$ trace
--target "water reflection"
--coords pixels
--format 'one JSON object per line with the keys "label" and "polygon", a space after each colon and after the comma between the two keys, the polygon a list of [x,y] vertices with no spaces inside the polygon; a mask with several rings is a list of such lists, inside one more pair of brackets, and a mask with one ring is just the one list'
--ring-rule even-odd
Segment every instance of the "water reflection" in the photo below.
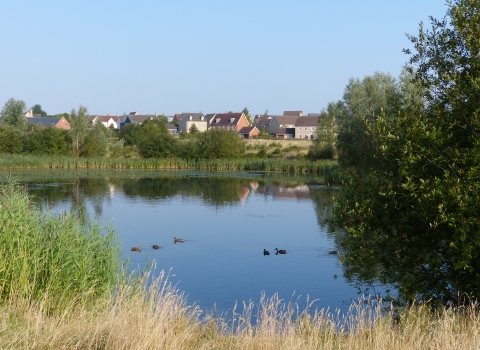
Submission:
{"label": "water reflection", "polygon": [[[197,302],[206,309],[229,310],[238,301],[258,300],[262,292],[272,296],[275,292],[287,301],[293,299],[306,302],[307,296],[318,301],[314,306],[346,309],[352,299],[357,299],[354,281],[334,277],[344,275],[337,254],[328,254],[334,250],[339,250],[337,232],[333,232],[327,223],[331,212],[329,202],[334,194],[314,179],[303,177],[269,177],[262,174],[239,174],[235,176],[200,173],[124,172],[63,174],[51,172],[42,177],[23,177],[38,204],[48,210],[59,212],[73,210],[87,220],[89,215],[114,226],[122,243],[122,256],[131,261],[133,267],[146,265],[146,261],[156,260],[158,269],[172,272],[171,280],[189,295],[189,302]],[[176,244],[174,237],[184,238],[185,244]],[[141,251],[131,251],[132,247],[142,247]],[[280,253],[280,249],[286,250],[287,254]]]}

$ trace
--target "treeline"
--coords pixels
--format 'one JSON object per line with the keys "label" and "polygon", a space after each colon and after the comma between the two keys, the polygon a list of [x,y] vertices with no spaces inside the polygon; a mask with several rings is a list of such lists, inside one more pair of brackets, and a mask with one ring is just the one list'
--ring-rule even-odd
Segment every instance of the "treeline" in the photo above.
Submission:
{"label": "treeline", "polygon": [[399,80],[380,73],[357,80],[352,79],[347,86],[342,100],[331,104],[323,114],[325,123],[334,125],[335,140],[327,132],[315,141],[315,152],[324,152],[330,148],[337,153],[344,177],[344,185],[335,205],[336,221],[346,229],[342,244],[346,252],[343,258],[347,276],[369,281],[379,278],[382,282],[395,285],[402,301],[429,300],[435,305],[460,302],[466,294],[474,300],[480,298],[480,169],[480,7],[479,1],[458,0],[449,3],[446,17],[440,20],[431,19],[431,30],[421,26],[418,36],[409,36],[414,49],[403,50],[411,57]]}

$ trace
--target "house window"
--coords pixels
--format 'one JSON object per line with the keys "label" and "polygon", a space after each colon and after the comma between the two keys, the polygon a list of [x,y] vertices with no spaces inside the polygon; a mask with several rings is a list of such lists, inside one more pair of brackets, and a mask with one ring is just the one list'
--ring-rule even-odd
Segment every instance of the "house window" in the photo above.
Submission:
{"label": "house window", "polygon": [[308,140],[309,137],[307,136],[309,135],[305,135],[304,138]]}
{"label": "house window", "polygon": [[200,120],[201,118],[202,122],[204,120],[204,116],[201,116]]}
{"label": "house window", "polygon": [[301,131],[301,127],[298,127],[298,130]]}
{"label": "house window", "polygon": [[307,127],[305,127],[305,130],[307,130]]}
{"label": "house window", "polygon": [[302,135],[299,135],[300,140],[302,137]]}
{"label": "house window", "polygon": [[314,125],[313,127],[312,125],[311,130],[314,131],[315,129]]}
{"label": "house window", "polygon": [[189,120],[192,120],[194,118],[191,116],[189,116]]}

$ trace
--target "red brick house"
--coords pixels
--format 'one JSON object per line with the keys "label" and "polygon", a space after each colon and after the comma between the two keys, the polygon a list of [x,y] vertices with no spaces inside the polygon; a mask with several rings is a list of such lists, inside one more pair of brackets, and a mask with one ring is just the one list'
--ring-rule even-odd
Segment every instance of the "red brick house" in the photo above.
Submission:
{"label": "red brick house", "polygon": [[250,126],[248,127],[244,127],[240,129],[238,133],[239,133],[240,137],[245,138],[243,139],[251,138],[255,138],[259,136],[259,130],[254,126]]}
{"label": "red brick house", "polygon": [[238,132],[244,127],[249,127],[250,125],[246,117],[243,113],[228,113],[220,114],[216,113],[209,121],[209,129],[213,129],[234,130]]}

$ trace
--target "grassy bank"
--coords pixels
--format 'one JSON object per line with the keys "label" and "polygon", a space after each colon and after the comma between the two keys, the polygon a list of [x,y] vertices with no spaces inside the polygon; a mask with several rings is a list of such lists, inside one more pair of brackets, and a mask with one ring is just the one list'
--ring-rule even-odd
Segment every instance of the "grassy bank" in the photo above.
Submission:
{"label": "grassy bank", "polygon": [[100,158],[80,158],[76,157],[44,156],[18,155],[2,155],[0,158],[0,170],[23,169],[57,169],[61,170],[80,169],[176,169],[180,170],[185,169],[211,171],[263,171],[282,172],[300,174],[304,173],[309,174],[324,175],[330,179],[337,179],[337,161],[321,161],[313,162],[301,159],[278,159],[273,158],[265,159],[240,159],[190,160],[186,160],[178,158],[162,159]]}
{"label": "grassy bank", "polygon": [[388,312],[363,304],[351,308],[350,314],[343,316],[323,310],[298,310],[296,305],[285,304],[275,296],[270,298],[262,297],[258,305],[246,304],[241,315],[234,311],[225,315],[205,315],[197,306],[189,306],[183,293],[168,283],[168,278],[163,274],[147,273],[128,275],[120,270],[118,247],[113,233],[78,218],[75,214],[51,215],[37,209],[21,186],[8,182],[0,185],[0,238],[1,242],[0,277],[0,349],[260,349],[476,349],[480,340],[479,308],[475,303],[465,307],[433,313],[427,307],[413,307],[398,313]]}

